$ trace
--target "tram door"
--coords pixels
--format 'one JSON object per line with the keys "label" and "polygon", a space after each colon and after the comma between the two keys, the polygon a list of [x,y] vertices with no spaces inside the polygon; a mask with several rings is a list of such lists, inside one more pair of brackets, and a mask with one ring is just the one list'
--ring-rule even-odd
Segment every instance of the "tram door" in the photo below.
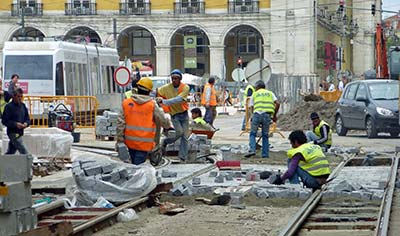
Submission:
{"label": "tram door", "polygon": [[64,79],[63,68],[63,64],[62,62],[58,62],[56,65],[55,77],[56,79],[56,86],[55,91],[56,89],[56,95],[61,95],[61,96],[65,95],[64,88]]}

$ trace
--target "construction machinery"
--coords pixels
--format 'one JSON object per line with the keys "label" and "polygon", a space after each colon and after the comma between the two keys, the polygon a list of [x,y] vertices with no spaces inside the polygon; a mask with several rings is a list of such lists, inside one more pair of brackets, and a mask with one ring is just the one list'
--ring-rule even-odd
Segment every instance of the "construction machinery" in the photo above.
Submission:
{"label": "construction machinery", "polygon": [[381,24],[377,24],[376,29],[375,47],[376,67],[376,79],[399,79],[400,73],[400,46],[393,46],[389,48],[389,52],[387,54],[386,43],[386,39]]}

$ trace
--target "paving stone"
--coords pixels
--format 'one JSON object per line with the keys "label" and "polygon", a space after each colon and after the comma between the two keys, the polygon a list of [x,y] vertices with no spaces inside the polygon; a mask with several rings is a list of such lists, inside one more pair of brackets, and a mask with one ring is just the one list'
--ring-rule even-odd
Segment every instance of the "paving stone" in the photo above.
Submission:
{"label": "paving stone", "polygon": [[196,193],[199,194],[208,194],[213,192],[213,188],[210,186],[203,186],[199,187],[194,188],[196,189]]}
{"label": "paving stone", "polygon": [[85,174],[87,176],[93,176],[99,174],[103,173],[102,172],[102,170],[101,166],[89,166],[91,167],[84,168]]}
{"label": "paving stone", "polygon": [[224,176],[219,175],[215,177],[214,182],[217,183],[224,183]]}
{"label": "paving stone", "polygon": [[162,178],[159,176],[157,176],[157,184],[163,183],[162,182]]}
{"label": "paving stone", "polygon": [[111,174],[102,174],[102,180],[105,181],[110,182],[111,180]]}
{"label": "paving stone", "polygon": [[217,171],[212,171],[210,172],[209,173],[209,177],[215,177],[219,174],[218,173]]}
{"label": "paving stone", "polygon": [[351,197],[358,198],[360,198],[361,200],[362,196],[362,192],[358,191],[352,191],[351,193]]}
{"label": "paving stone", "polygon": [[162,170],[161,175],[163,178],[173,178],[177,177],[177,172],[174,172],[166,170]]}
{"label": "paving stone", "polygon": [[106,173],[111,173],[113,169],[113,165],[109,164],[107,165],[103,165],[102,168],[102,173],[108,174]]}
{"label": "paving stone", "polygon": [[192,184],[195,185],[200,185],[201,183],[201,178],[199,177],[194,177],[192,180]]}
{"label": "paving stone", "polygon": [[260,191],[257,191],[256,195],[258,196],[256,197],[263,198],[269,198],[270,196],[266,190],[259,190]]}
{"label": "paving stone", "polygon": [[183,196],[184,189],[182,185],[178,185],[178,186],[172,189],[171,192],[173,196]]}
{"label": "paving stone", "polygon": [[371,197],[371,200],[382,200],[383,198],[384,193],[382,192],[374,192]]}
{"label": "paving stone", "polygon": [[226,175],[225,178],[227,181],[233,181],[233,175]]}
{"label": "paving stone", "polygon": [[324,191],[322,195],[324,196],[322,197],[331,198],[338,198],[336,197],[340,196],[338,192],[332,191]]}
{"label": "paving stone", "polygon": [[120,173],[117,171],[115,171],[110,174],[111,176],[111,182],[114,183],[118,181],[119,179],[120,181]]}
{"label": "paving stone", "polygon": [[123,179],[127,179],[129,175],[127,170],[128,169],[124,168],[119,170],[120,178]]}

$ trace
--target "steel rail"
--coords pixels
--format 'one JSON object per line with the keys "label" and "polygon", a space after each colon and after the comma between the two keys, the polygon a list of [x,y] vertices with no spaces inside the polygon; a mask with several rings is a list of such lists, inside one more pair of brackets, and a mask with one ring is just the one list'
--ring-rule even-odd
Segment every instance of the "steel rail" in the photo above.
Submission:
{"label": "steel rail", "polygon": [[394,157],[393,159],[394,163],[392,166],[390,181],[388,182],[388,186],[386,192],[385,190],[385,194],[380,211],[379,218],[377,224],[377,229],[375,233],[375,236],[385,236],[388,234],[390,218],[391,210],[393,199],[394,192],[396,181],[397,173],[399,162],[399,158]]}

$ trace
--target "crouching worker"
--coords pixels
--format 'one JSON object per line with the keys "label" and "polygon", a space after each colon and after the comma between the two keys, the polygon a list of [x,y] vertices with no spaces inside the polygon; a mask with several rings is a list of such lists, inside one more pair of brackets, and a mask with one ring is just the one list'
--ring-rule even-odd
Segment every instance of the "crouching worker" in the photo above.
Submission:
{"label": "crouching worker", "polygon": [[148,154],[156,147],[156,139],[158,143],[161,127],[170,128],[168,120],[166,119],[162,110],[149,95],[153,87],[152,79],[145,77],[138,81],[137,86],[138,94],[133,94],[122,102],[122,111],[118,118],[117,133],[117,142],[124,142],[128,148],[132,164],[138,165],[144,163]]}
{"label": "crouching worker", "polygon": [[299,178],[307,188],[312,188],[313,190],[320,189],[322,185],[326,183],[330,173],[329,163],[320,146],[311,143],[307,143],[307,139],[303,131],[299,130],[295,130],[288,136],[292,147],[287,153],[288,157],[288,170],[281,176],[275,176],[271,179],[271,183],[279,185],[284,183],[285,179],[289,179],[291,183],[295,184],[300,183]]}
{"label": "crouching worker", "polygon": [[194,130],[200,130],[211,131],[215,131],[215,129],[202,118],[202,113],[200,109],[198,108],[193,108],[191,111],[191,113],[193,121],[190,125],[190,128]]}

